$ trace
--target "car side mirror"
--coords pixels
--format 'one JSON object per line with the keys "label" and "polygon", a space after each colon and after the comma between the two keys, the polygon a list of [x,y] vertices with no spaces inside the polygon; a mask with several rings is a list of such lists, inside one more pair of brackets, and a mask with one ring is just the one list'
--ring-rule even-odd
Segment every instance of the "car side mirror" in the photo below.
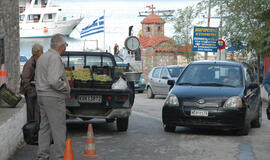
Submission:
{"label": "car side mirror", "polygon": [[252,83],[248,83],[247,88],[248,89],[252,89],[259,88],[259,86],[257,82],[250,82]]}
{"label": "car side mirror", "polygon": [[166,76],[163,76],[160,78],[165,79],[170,79]]}
{"label": "car side mirror", "polygon": [[168,80],[167,83],[168,85],[173,86],[175,84],[175,80]]}

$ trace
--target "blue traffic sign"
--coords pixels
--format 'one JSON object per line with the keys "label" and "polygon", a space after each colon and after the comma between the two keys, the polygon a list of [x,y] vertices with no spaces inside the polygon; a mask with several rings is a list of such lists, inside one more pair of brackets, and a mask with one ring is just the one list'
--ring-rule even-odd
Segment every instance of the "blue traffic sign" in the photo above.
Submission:
{"label": "blue traffic sign", "polygon": [[194,27],[193,44],[193,51],[206,52],[217,52],[217,48],[218,32],[218,28],[214,27],[200,27],[196,26]]}

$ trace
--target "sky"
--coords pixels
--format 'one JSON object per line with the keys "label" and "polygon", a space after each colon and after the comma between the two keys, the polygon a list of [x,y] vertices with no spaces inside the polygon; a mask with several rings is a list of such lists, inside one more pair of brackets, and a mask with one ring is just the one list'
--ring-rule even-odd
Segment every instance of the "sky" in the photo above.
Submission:
{"label": "sky", "polygon": [[[105,13],[105,48],[108,49],[112,49],[112,48],[116,42],[120,47],[120,48],[124,46],[124,42],[128,35],[128,30],[129,26],[133,25],[133,35],[136,37],[142,26],[141,21],[146,17],[138,17],[140,11],[151,11],[145,6],[153,4],[156,10],[173,10],[182,9],[188,6],[195,5],[202,0],[53,0],[52,3],[59,5],[62,7],[63,16],[70,17],[84,17],[83,21],[78,25],[76,29],[72,32],[71,37],[80,40],[98,40],[98,44],[99,48],[104,48],[104,34],[101,33],[81,39],[79,34],[82,28],[90,24],[97,18],[101,16]],[[165,23],[165,36],[170,37],[174,36],[174,31],[173,27],[171,23]],[[96,45],[94,41],[89,41],[89,46],[90,48]],[[204,20],[207,22],[207,19]]]}

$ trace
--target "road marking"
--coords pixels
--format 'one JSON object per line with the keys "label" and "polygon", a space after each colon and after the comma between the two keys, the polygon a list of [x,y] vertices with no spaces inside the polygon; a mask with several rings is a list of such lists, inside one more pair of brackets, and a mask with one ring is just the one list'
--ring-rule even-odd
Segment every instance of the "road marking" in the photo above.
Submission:
{"label": "road marking", "polygon": [[255,160],[255,158],[253,150],[251,145],[246,143],[242,143],[241,145],[240,143],[239,150],[239,154],[236,155],[236,158],[239,160]]}
{"label": "road marking", "polygon": [[134,114],[138,116],[140,116],[146,118],[153,119],[159,121],[161,121],[161,119],[153,116],[149,114],[144,113],[142,112],[132,111],[132,114]]}

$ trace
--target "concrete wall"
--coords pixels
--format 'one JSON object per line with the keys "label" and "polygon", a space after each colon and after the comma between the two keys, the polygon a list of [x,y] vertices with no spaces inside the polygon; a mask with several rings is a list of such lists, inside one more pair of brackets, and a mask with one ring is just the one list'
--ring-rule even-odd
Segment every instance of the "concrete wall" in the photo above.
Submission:
{"label": "concrete wall", "polygon": [[4,108],[0,107],[0,117],[1,115],[0,122],[0,160],[7,160],[16,150],[18,145],[22,144],[24,142],[23,139],[22,127],[26,122],[26,103],[23,101],[18,104],[16,108]]}
{"label": "concrete wall", "polygon": [[19,1],[17,0],[0,0],[0,35],[4,37],[4,45],[5,65],[7,73],[8,83],[10,87],[13,91],[18,92],[19,90],[19,82],[20,78],[19,74],[20,72],[20,68],[19,53],[20,55],[19,46],[19,9],[18,4],[19,6]]}
{"label": "concrete wall", "polygon": [[157,52],[157,53],[150,47],[146,49],[143,50],[141,58],[142,58],[142,67],[143,65],[142,71],[145,76],[145,77],[147,81],[147,76],[150,71],[151,71],[153,67],[165,65],[177,65],[177,55],[175,53]]}

